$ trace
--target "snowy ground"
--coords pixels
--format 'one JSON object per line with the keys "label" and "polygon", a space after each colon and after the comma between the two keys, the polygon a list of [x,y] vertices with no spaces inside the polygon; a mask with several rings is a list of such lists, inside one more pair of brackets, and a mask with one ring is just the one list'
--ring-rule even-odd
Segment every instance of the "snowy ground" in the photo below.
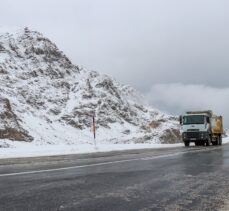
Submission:
{"label": "snowy ground", "polygon": [[[7,158],[31,157],[44,156],[62,155],[73,154],[79,154],[99,152],[103,152],[116,151],[136,149],[144,149],[165,148],[178,147],[182,147],[185,146],[181,143],[177,144],[97,144],[97,148],[92,144],[64,145],[65,144],[53,145],[38,145],[31,143],[17,142],[7,141],[10,145],[12,147],[7,147],[7,145],[5,145],[6,141],[0,141],[0,159]],[[223,139],[223,144],[229,143],[229,137]]]}

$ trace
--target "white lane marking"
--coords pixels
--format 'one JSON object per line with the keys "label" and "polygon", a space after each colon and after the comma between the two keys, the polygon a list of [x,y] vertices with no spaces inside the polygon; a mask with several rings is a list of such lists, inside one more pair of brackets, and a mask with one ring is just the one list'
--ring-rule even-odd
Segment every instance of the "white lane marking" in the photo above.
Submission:
{"label": "white lane marking", "polygon": [[0,174],[0,177],[12,176],[25,175],[40,173],[51,172],[67,170],[73,169],[77,169],[89,167],[100,166],[112,164],[123,163],[135,161],[143,161],[152,160],[156,159],[169,157],[176,156],[187,153],[194,152],[206,151],[210,151],[212,150],[208,150],[200,149],[201,150],[190,151],[186,151],[174,153],[169,154],[165,155],[160,155],[156,156],[139,158],[122,160],[118,161],[114,161],[106,162],[91,164],[76,166],[66,167],[51,169],[41,170],[29,171],[12,173]]}
{"label": "white lane marking", "polygon": [[175,156],[187,153],[188,152],[179,152],[175,153],[166,155],[161,155],[153,157],[146,157],[140,159],[142,160],[151,160],[159,158],[163,158]]}
{"label": "white lane marking", "polygon": [[120,163],[129,162],[139,160],[141,159],[131,159],[129,160],[113,161],[109,162],[99,163],[94,164],[90,164],[78,166],[65,167],[53,169],[39,170],[23,172],[13,173],[4,174],[0,174],[0,177],[9,176],[24,175],[40,173],[48,172],[63,171],[63,170],[76,169],[88,167],[100,166],[104,165]]}

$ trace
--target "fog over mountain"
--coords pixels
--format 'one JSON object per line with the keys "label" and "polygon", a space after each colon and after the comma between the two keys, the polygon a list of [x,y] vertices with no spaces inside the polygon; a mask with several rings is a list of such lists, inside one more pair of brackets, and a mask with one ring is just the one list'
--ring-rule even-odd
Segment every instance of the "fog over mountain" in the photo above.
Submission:
{"label": "fog over mountain", "polygon": [[[42,32],[57,44],[70,58],[76,64],[80,64],[97,71],[111,75],[120,81],[131,85],[142,92],[148,95],[151,102],[155,102],[154,94],[158,94],[157,106],[171,113],[179,113],[185,110],[189,109],[210,107],[225,115],[228,126],[229,125],[227,112],[220,101],[214,100],[213,104],[205,104],[209,99],[203,91],[214,96],[219,92],[224,94],[223,99],[227,105],[228,74],[229,64],[228,56],[229,52],[229,0],[195,0],[191,1],[175,0],[163,0],[159,1],[153,0],[83,0],[51,0],[47,1],[43,0],[38,1],[22,0],[18,1],[1,1],[1,24],[7,25],[26,26]],[[198,98],[200,103],[191,100],[187,106],[180,97],[178,105],[174,105],[173,100],[163,99],[165,87],[173,87],[172,91],[177,89],[177,83],[182,87],[184,92],[183,96],[192,99]],[[185,96],[185,90],[193,87],[195,91],[189,92],[189,96]],[[155,91],[159,84],[165,84],[163,89]],[[176,92],[168,91],[176,98]]]}
{"label": "fog over mountain", "polygon": [[225,128],[229,126],[229,115],[228,104],[229,88],[217,88],[208,86],[200,85],[194,85],[190,84],[188,85],[178,83],[176,84],[158,84],[153,86],[148,94],[147,93],[148,100],[158,108],[165,111],[170,111],[170,112],[178,115],[190,110],[213,110],[213,112],[224,117]]}

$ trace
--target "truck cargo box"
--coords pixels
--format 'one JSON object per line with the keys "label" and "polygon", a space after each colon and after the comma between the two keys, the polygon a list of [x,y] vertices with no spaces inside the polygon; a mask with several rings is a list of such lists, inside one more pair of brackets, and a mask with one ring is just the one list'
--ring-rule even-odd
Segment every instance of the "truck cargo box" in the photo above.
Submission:
{"label": "truck cargo box", "polygon": [[223,132],[223,121],[222,116],[213,116],[211,119],[211,126],[212,134],[222,134]]}

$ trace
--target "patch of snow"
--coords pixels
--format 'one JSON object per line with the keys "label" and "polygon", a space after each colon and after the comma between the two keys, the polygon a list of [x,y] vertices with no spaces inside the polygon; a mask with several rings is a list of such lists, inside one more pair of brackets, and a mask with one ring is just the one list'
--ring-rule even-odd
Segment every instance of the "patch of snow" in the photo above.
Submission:
{"label": "patch of snow", "polygon": [[[177,147],[184,147],[184,143],[170,144],[117,144],[97,143],[96,148],[93,142],[92,136],[86,144],[61,144],[63,143],[52,145],[54,144],[44,144],[32,142],[33,143],[19,142],[7,140],[0,140],[0,159],[11,158],[33,157],[48,156],[62,155],[77,154],[83,154],[101,152],[121,151],[125,150],[148,149],[172,148]],[[229,138],[223,138],[223,145],[229,143]],[[194,146],[194,144],[191,145]]]}
{"label": "patch of snow", "polygon": [[[0,158],[15,158],[26,157],[49,156],[59,155],[78,154],[82,154],[100,152],[120,151],[124,150],[145,149],[171,148],[174,147],[181,147],[184,145],[180,143],[176,144],[97,144],[96,147],[92,144],[79,144],[75,145],[69,144],[70,145],[65,144],[51,145],[53,144],[47,145],[48,144],[42,145],[37,145],[34,143],[12,142],[7,140],[7,143],[9,143],[11,147],[9,148],[0,148]],[[6,141],[0,141],[0,147],[4,143],[6,143]]]}

